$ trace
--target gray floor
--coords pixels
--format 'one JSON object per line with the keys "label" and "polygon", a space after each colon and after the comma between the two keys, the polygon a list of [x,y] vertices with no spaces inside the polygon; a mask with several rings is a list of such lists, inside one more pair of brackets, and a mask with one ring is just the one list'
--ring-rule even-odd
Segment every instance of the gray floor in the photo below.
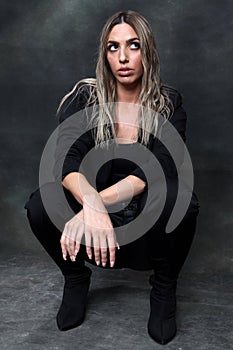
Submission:
{"label": "gray floor", "polygon": [[[31,234],[24,217],[21,217],[21,225],[18,229],[18,237],[11,247],[6,243],[1,255],[0,308],[1,316],[0,349],[14,350],[59,349],[125,349],[144,350],[165,348],[175,350],[200,350],[231,349],[233,342],[233,323],[232,244],[232,193],[231,174],[209,173],[199,173],[196,178],[197,188],[202,209],[199,219],[198,230],[191,251],[180,276],[177,293],[178,307],[177,321],[178,325],[178,332],[176,338],[169,344],[165,346],[159,345],[149,338],[146,327],[149,311],[149,297],[150,287],[147,279],[151,271],[141,272],[126,269],[112,271],[91,267],[93,271],[87,311],[85,322],[78,328],[65,332],[60,332],[57,328],[55,320],[56,313],[59,307],[62,294],[63,279],[55,265],[46,254]],[[19,240],[22,229],[28,231],[28,246],[24,243],[23,249],[19,249]],[[5,233],[12,229],[10,222]]]}

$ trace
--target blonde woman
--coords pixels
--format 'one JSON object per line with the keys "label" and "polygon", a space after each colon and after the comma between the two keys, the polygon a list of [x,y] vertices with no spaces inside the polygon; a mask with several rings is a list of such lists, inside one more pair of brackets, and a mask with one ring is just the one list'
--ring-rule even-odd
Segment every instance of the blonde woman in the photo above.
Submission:
{"label": "blonde woman", "polygon": [[[88,117],[88,126],[61,156],[64,142],[67,138],[67,128],[61,127],[57,144],[55,173],[57,181],[43,185],[43,189],[53,201],[51,206],[61,222],[62,230],[57,227],[46,210],[41,195],[41,189],[34,192],[25,206],[31,227],[33,232],[63,273],[65,280],[63,299],[57,315],[57,325],[60,330],[67,330],[81,325],[85,316],[87,296],[92,272],[85,262],[104,268],[128,268],[138,270],[154,270],[148,281],[152,287],[150,294],[150,314],[148,318],[148,333],[158,343],[165,344],[172,340],[176,333],[176,288],[178,276],[189,251],[196,228],[196,221],[199,210],[198,200],[194,192],[191,193],[191,201],[179,224],[167,235],[166,226],[175,203],[177,192],[177,167],[182,165],[184,153],[183,143],[173,145],[172,132],[167,140],[178,150],[178,160],[175,165],[170,153],[161,140],[166,123],[171,123],[181,140],[185,141],[186,114],[182,106],[181,94],[174,89],[163,84],[160,77],[160,65],[154,37],[150,25],[140,14],[132,11],[115,13],[107,22],[102,31],[95,79],[80,80],[62,100],[57,112],[61,126],[74,117],[78,120],[79,111],[85,110]],[[56,209],[59,205],[58,187],[63,189],[67,201],[74,212],[72,217],[61,216]],[[165,175],[167,191],[164,198],[162,175],[153,168],[153,156],[159,161]],[[98,151],[98,155],[91,160],[86,168],[81,166],[85,158],[93,150]],[[97,173],[95,159],[101,157],[102,152],[109,155]],[[140,235],[136,234],[137,227],[133,229],[133,236],[129,239],[131,225],[139,217]],[[96,171],[96,185],[88,178]],[[117,233],[117,228],[128,228]],[[163,204],[160,213],[157,207]]]}

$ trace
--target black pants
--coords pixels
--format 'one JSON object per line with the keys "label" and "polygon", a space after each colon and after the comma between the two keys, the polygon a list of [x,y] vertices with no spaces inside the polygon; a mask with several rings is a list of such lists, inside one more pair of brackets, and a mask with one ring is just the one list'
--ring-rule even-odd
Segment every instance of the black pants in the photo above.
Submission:
{"label": "black pants", "polygon": [[[198,210],[198,206],[191,205],[182,221],[172,233],[166,234],[164,230],[163,220],[159,220],[146,234],[132,242],[122,246],[120,250],[116,249],[116,256],[114,268],[129,268],[137,270],[143,270],[156,269],[157,263],[163,261],[164,270],[166,274],[172,278],[177,278],[189,251],[195,233]],[[75,273],[76,270],[85,265],[85,261],[95,265],[94,254],[92,254],[92,260],[89,259],[86,253],[85,245],[81,245],[80,249],[75,262],[71,262],[69,258],[65,261],[63,261],[60,244],[61,231],[56,227],[50,219],[45,209],[39,188],[31,196],[25,206],[31,228],[34,234],[45,249],[58,266],[64,275]],[[114,227],[120,226],[130,220],[128,213],[133,213],[136,209],[136,201],[133,200],[129,205],[127,210],[121,211],[116,215],[109,213]],[[53,201],[60,201],[56,197],[57,190],[60,185],[56,183],[49,183],[43,186],[44,191],[51,194]],[[68,202],[72,208],[76,213],[80,211],[82,207],[67,190],[63,189]],[[105,268],[110,268],[109,260]],[[56,206],[60,203],[56,203]]]}

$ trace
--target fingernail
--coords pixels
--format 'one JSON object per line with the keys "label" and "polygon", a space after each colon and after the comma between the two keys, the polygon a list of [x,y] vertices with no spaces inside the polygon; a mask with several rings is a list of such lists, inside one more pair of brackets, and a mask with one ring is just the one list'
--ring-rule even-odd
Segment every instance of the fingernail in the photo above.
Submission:
{"label": "fingernail", "polygon": [[89,259],[91,260],[92,259],[92,255],[90,254],[88,254]]}
{"label": "fingernail", "polygon": [[103,261],[102,266],[105,267],[106,265],[105,261],[104,263]]}
{"label": "fingernail", "polygon": [[78,253],[78,250],[75,250],[74,256],[75,254],[75,257]]}
{"label": "fingernail", "polygon": [[66,257],[65,253],[64,255],[63,253],[63,259],[66,260],[67,260]]}
{"label": "fingernail", "polygon": [[111,267],[115,266],[114,265],[114,261],[111,261],[110,264]]}
{"label": "fingernail", "polygon": [[120,247],[119,244],[117,242],[117,248],[119,251]]}
{"label": "fingernail", "polygon": [[99,260],[98,262],[97,260],[96,263],[99,267],[100,263]]}

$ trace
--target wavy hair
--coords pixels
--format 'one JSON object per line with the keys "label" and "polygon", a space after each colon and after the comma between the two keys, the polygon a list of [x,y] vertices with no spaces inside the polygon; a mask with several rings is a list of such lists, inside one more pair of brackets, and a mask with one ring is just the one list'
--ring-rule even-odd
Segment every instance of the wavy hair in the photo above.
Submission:
{"label": "wavy hair", "polygon": [[96,145],[106,143],[110,139],[111,134],[116,137],[114,125],[114,113],[113,106],[117,99],[116,83],[114,75],[113,75],[107,59],[107,43],[109,35],[114,26],[118,24],[125,23],[129,24],[138,35],[140,43],[142,60],[143,72],[141,84],[141,90],[138,103],[142,106],[140,111],[139,126],[141,129],[141,143],[148,145],[150,133],[156,136],[158,128],[158,118],[159,114],[163,116],[165,120],[169,118],[171,110],[170,100],[167,91],[160,78],[160,66],[159,57],[152,29],[146,19],[138,13],[133,11],[127,11],[125,12],[118,12],[108,19],[101,32],[99,48],[99,54],[96,69],[96,79],[83,79],[78,82],[70,93],[63,98],[58,109],[59,110],[66,99],[76,90],[76,96],[85,85],[89,87],[89,97],[87,105],[98,104],[98,113],[93,113],[92,120],[93,125],[96,129],[95,141]]}

